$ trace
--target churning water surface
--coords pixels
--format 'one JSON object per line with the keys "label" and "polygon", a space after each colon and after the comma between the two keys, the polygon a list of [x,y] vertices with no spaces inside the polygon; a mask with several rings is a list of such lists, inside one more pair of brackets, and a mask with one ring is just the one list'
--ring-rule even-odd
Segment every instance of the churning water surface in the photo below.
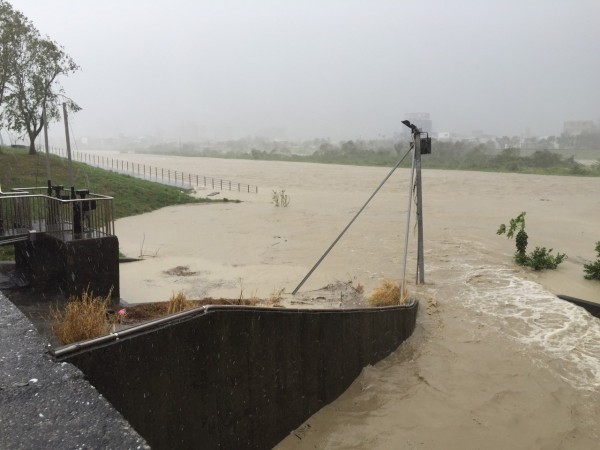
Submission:
{"label": "churning water surface", "polygon": [[509,268],[463,264],[458,271],[464,285],[464,305],[477,313],[473,317],[487,316],[498,329],[522,345],[527,347],[527,352],[535,363],[547,367],[559,375],[563,380],[576,389],[593,390],[600,388],[600,320],[588,313],[585,309],[558,298],[538,284],[518,277],[515,270]]}

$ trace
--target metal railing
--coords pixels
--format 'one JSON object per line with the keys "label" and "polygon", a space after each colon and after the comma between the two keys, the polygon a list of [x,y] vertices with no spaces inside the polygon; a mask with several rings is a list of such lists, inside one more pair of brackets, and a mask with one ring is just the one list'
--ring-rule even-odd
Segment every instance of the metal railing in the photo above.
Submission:
{"label": "metal railing", "polygon": [[55,189],[55,195],[47,195],[48,188],[34,187],[14,189],[10,192],[0,192],[0,243],[9,243],[28,238],[32,233],[39,232],[49,233],[61,239],[68,240],[114,235],[115,231],[112,197],[89,193],[85,190],[76,191],[79,198],[61,189]]}
{"label": "metal railing", "polygon": [[[189,173],[143,164],[126,161],[115,158],[78,151],[72,152],[72,159],[76,161],[85,163],[89,165],[111,171],[130,175],[135,177],[168,185],[188,188],[199,187],[223,190],[252,193],[258,193],[258,187],[244,183]],[[51,148],[50,152],[62,157],[66,157],[66,151],[59,148]]]}

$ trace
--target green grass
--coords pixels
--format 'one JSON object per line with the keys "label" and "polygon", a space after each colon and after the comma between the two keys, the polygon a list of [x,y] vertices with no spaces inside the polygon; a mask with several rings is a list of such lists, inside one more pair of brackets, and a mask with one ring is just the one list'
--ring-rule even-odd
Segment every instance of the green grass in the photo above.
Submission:
{"label": "green grass", "polygon": [[[92,167],[81,163],[73,162],[73,172],[75,188],[79,189],[83,188],[88,189],[92,192],[113,197],[114,214],[116,219],[148,212],[171,205],[220,201],[203,198],[197,199],[181,188],[168,186],[123,175]],[[0,148],[0,186],[4,192],[16,187],[47,187],[46,165],[45,154],[39,153],[33,156],[27,155],[27,149]],[[50,160],[52,183],[69,186],[67,160],[51,154]]]}

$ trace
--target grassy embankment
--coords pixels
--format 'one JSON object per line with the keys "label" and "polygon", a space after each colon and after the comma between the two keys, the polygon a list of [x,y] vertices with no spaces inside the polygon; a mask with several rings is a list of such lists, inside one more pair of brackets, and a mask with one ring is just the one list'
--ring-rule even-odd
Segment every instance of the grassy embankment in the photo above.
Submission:
{"label": "grassy embankment", "polygon": [[[202,198],[198,199],[193,197],[181,189],[110,172],[80,163],[74,162],[73,167],[74,184],[76,189],[84,188],[96,193],[113,197],[114,214],[116,219],[148,212],[167,206],[180,204],[210,202],[215,200]],[[0,148],[0,186],[4,192],[14,188],[47,186],[45,154],[41,153],[34,156],[27,155],[27,149]],[[50,160],[52,183],[68,186],[68,172],[67,161],[52,154]],[[0,260],[9,258],[13,251],[13,246],[2,246],[0,250]]]}

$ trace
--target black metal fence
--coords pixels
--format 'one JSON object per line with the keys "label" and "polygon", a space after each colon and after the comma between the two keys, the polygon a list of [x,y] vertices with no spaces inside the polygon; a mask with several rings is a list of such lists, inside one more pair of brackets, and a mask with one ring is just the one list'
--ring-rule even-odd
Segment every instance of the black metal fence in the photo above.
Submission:
{"label": "black metal fence", "polygon": [[[141,163],[137,163],[107,156],[78,151],[72,152],[72,159],[89,165],[111,171],[129,175],[142,179],[168,185],[189,188],[199,187],[216,190],[225,190],[237,192],[258,193],[258,186],[250,185],[245,183],[178,171]],[[63,157],[67,157],[67,153],[65,149],[51,147],[50,153]]]}

